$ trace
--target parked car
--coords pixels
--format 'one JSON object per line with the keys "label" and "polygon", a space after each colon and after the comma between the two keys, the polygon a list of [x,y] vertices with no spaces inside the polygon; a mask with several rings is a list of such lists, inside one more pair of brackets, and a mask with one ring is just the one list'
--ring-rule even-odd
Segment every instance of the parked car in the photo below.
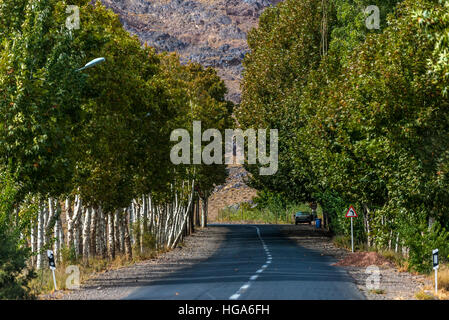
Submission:
{"label": "parked car", "polygon": [[311,223],[313,219],[313,215],[311,213],[305,212],[300,212],[302,211],[295,213],[295,225],[297,225],[299,223],[307,223],[311,224]]}

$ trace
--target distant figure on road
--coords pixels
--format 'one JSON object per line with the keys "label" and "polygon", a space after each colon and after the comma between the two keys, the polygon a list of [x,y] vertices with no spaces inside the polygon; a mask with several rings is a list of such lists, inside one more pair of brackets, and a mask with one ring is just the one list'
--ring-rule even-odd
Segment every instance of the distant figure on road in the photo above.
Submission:
{"label": "distant figure on road", "polygon": [[233,144],[233,159],[232,163],[235,164],[236,164],[236,153],[237,149],[236,146],[236,137],[234,134],[232,142]]}

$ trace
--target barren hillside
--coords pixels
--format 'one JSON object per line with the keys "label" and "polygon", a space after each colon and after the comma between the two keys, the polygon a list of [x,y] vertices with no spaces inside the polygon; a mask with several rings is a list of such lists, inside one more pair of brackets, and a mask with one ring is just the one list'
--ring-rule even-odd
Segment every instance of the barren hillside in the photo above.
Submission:
{"label": "barren hillside", "polygon": [[240,94],[239,83],[242,72],[242,60],[248,49],[246,38],[247,32],[256,25],[261,12],[268,6],[279,2],[279,0],[101,0],[104,4],[118,14],[125,28],[130,32],[137,35],[142,42],[146,42],[160,51],[167,51],[179,53],[183,61],[194,61],[206,66],[214,67],[225,82],[229,89],[228,99],[235,102],[240,102]]}

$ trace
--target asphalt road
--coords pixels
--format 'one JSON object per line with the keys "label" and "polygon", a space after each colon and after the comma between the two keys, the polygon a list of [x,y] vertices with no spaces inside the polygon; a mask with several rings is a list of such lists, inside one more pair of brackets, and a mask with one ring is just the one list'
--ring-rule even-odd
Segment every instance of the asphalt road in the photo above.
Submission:
{"label": "asphalt road", "polygon": [[[308,299],[313,300],[336,299],[340,300],[365,299],[344,269],[330,265],[335,262],[331,257],[322,256],[318,253],[301,247],[281,234],[278,225],[225,225],[229,231],[225,239],[215,254],[205,261],[156,281],[147,286],[137,288],[126,299],[156,299],[165,300],[169,299],[206,300],[247,300],[293,300]],[[220,228],[220,225],[214,225],[213,228]]]}

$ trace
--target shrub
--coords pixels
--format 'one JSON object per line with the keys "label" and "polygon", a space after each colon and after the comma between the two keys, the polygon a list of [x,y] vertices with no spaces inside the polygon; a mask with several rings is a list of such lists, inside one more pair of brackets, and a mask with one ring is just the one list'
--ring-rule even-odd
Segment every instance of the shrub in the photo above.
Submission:
{"label": "shrub", "polygon": [[78,261],[75,248],[74,246],[69,247],[65,246],[64,245],[61,249],[61,253],[62,261],[66,264],[77,264]]}
{"label": "shrub", "polygon": [[403,224],[407,226],[406,231],[406,244],[409,248],[409,259],[410,269],[420,272],[427,273],[432,270],[432,250],[439,248],[439,256],[443,262],[447,259],[449,252],[449,233],[441,226],[439,222],[435,222],[431,228],[428,228],[427,223],[415,224]]}
{"label": "shrub", "polygon": [[280,193],[268,191],[269,190],[263,190],[258,192],[257,197],[254,198],[254,202],[257,204],[258,208],[267,208],[271,210],[275,210],[284,209],[287,205],[287,201]]}
{"label": "shrub", "polygon": [[18,299],[33,298],[29,291],[28,284],[31,279],[35,277],[33,270],[28,270],[26,264],[27,259],[30,257],[30,250],[21,239],[20,234],[24,226],[15,217],[15,197],[17,193],[17,189],[10,175],[3,171],[0,174],[0,269],[0,299]]}
{"label": "shrub", "polygon": [[[141,237],[140,221],[138,221],[132,224],[132,232],[137,241],[135,243],[132,248],[133,256],[141,258],[151,257],[154,253],[156,248],[156,240],[154,235],[146,229]],[[142,247],[143,251],[141,251],[141,246],[140,241],[142,241]]]}
{"label": "shrub", "polygon": [[333,242],[337,247],[344,248],[348,249],[351,248],[351,241],[350,237],[342,235],[338,235],[333,238]]}

